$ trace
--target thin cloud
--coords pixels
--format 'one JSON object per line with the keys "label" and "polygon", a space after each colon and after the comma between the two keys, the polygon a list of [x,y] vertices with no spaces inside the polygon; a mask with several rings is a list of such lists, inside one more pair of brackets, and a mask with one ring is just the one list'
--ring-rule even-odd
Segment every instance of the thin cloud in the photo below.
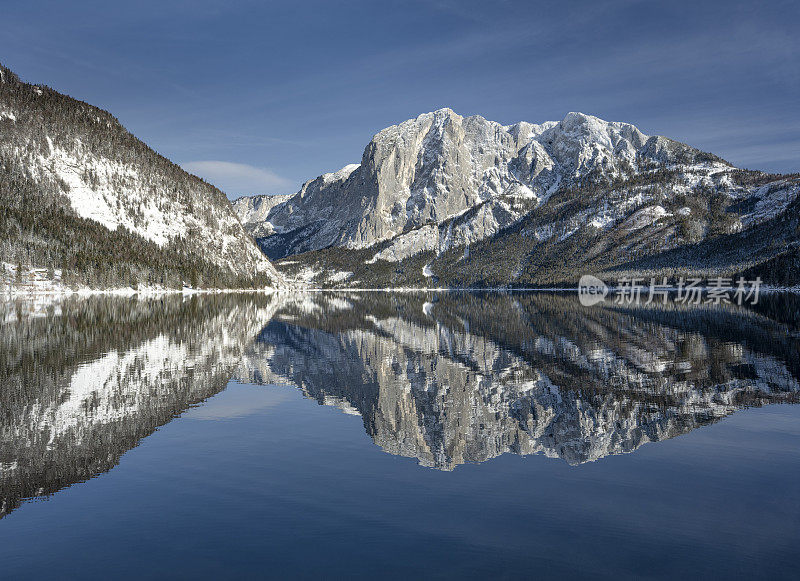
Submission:
{"label": "thin cloud", "polygon": [[215,160],[208,160],[204,161],[192,161],[181,164],[185,170],[198,176],[213,184],[230,196],[259,194],[288,193],[293,189],[294,183],[270,170],[246,164]]}

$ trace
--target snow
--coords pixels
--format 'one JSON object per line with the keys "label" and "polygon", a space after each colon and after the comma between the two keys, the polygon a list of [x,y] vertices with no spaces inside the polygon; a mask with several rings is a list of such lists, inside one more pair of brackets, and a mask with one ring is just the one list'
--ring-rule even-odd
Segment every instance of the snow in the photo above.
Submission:
{"label": "snow", "polygon": [[336,271],[329,275],[328,274],[327,280],[330,282],[342,282],[348,279],[353,276],[353,272],[340,271]]}
{"label": "snow", "polygon": [[97,155],[78,139],[56,143],[50,136],[45,136],[46,147],[41,152],[22,159],[33,180],[51,179],[62,184],[71,208],[77,215],[96,222],[112,231],[123,227],[160,246],[164,246],[174,240],[202,240],[205,247],[205,257],[210,261],[225,267],[233,267],[239,273],[265,272],[275,274],[273,267],[243,230],[235,215],[226,206],[213,203],[198,192],[189,192],[195,198],[192,209],[173,193],[170,180],[156,171]]}
{"label": "snow", "polygon": [[[50,159],[43,159],[42,163],[48,165],[55,175],[67,185],[70,202],[73,209],[78,215],[98,222],[110,230],[115,230],[121,225],[117,214],[111,207],[109,203],[111,192],[105,192],[91,188],[83,181],[84,165],[78,160],[70,156],[62,150],[55,148],[51,139],[46,137],[51,153]],[[101,164],[95,164],[93,169],[107,175],[115,171],[108,162]],[[161,237],[156,242],[162,245],[167,241]]]}
{"label": "snow", "polygon": [[239,198],[231,203],[240,221],[244,224],[260,222],[267,222],[269,214],[273,208],[284,203],[294,196],[293,193],[288,195],[270,195],[244,196]]}
{"label": "snow", "polygon": [[770,184],[759,187],[752,195],[757,201],[754,210],[742,217],[742,224],[747,227],[763,222],[772,218],[785,211],[788,207],[800,194],[800,183],[784,181]]}
{"label": "snow", "polygon": [[653,224],[663,217],[672,215],[659,205],[654,205],[643,208],[637,211],[627,220],[623,226],[624,227],[629,230],[637,230]]}
{"label": "snow", "polygon": [[372,264],[379,260],[383,260],[395,262],[424,251],[429,251],[436,250],[439,243],[440,235],[438,225],[433,224],[422,227],[400,235],[394,238],[389,246],[376,254],[365,262],[368,264]]}
{"label": "snow", "polygon": [[68,287],[62,281],[62,271],[55,268],[51,278],[47,268],[22,265],[23,272],[20,281],[17,277],[17,266],[4,262],[0,262],[0,299],[12,297],[21,297],[48,300],[61,296],[72,295],[88,296],[98,294],[124,296],[154,296],[178,293],[186,295],[202,293],[235,292],[224,289],[196,289],[186,286],[180,290],[157,285],[144,285],[140,284],[135,287],[118,287],[100,290],[83,287]]}
{"label": "snow", "polygon": [[46,268],[39,268],[22,265],[22,272],[18,277],[17,266],[6,262],[0,262],[0,294],[42,294],[63,292],[64,287],[61,281],[62,273],[60,269],[54,269],[52,279]]}
{"label": "snow", "polygon": [[597,215],[590,221],[588,223],[589,226],[599,229],[603,229],[609,226],[614,224],[616,220],[613,213],[609,211],[605,211]]}
{"label": "snow", "polygon": [[[678,183],[621,186],[597,204],[554,223],[527,227],[523,234],[543,241],[555,236],[564,240],[582,228],[609,229],[624,220],[628,230],[639,230],[671,215],[660,203],[671,208],[670,199],[704,185],[726,194],[736,193],[730,165],[716,161],[678,165],[674,152],[685,146],[661,137],[652,138],[628,123],[606,121],[590,115],[570,111],[562,120],[536,124],[522,122],[504,126],[477,116],[465,118],[444,107],[377,132],[368,149],[378,186],[365,189],[358,179],[343,183],[360,165],[352,164],[314,180],[315,186],[302,189],[290,211],[277,217],[275,228],[294,228],[318,219],[324,226],[304,240],[303,250],[336,246],[361,249],[383,242],[386,246],[365,261],[368,265],[380,260],[395,262],[423,252],[440,253],[485,239],[547,204],[548,198],[563,188],[574,186],[598,167],[606,176],[624,179],[637,172],[653,172],[666,167],[678,170]],[[784,189],[762,188],[755,209],[743,223],[747,225],[767,219],[786,209],[800,193],[800,184],[787,184]],[[353,216],[343,216],[331,210],[331,200],[342,197],[345,206],[360,208]],[[684,206],[675,213],[687,217],[692,210]]]}
{"label": "snow", "polygon": [[349,164],[337,171],[332,173],[328,173],[321,176],[324,182],[329,183],[337,181],[343,181],[347,179],[352,173],[360,167],[360,164]]}

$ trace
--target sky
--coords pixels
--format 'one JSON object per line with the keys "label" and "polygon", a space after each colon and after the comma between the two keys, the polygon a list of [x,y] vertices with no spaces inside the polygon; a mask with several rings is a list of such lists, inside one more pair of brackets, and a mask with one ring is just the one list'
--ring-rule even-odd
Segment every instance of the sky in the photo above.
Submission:
{"label": "sky", "polygon": [[295,192],[305,180],[359,161],[370,138],[382,128],[442,107],[508,124],[523,120],[533,122],[562,119],[568,111],[581,111],[607,120],[632,122],[647,134],[662,134],[718,155],[741,167],[778,172],[800,172],[800,2],[676,1],[545,2],[508,0],[234,1],[200,0],[119,2],[71,0],[3,3],[0,21],[0,61],[29,82],[44,84],[112,112],[130,131],[160,153],[220,187],[230,196]]}

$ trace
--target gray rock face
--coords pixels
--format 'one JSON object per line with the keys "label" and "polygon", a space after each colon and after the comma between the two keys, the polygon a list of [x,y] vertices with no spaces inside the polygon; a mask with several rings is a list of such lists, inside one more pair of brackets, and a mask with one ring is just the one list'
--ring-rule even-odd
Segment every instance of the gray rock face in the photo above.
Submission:
{"label": "gray rock face", "polygon": [[[255,211],[248,214],[245,223],[264,221],[261,225],[250,225],[251,232],[275,232],[276,238],[262,241],[264,249],[275,258],[331,246],[359,249],[393,238],[393,248],[377,258],[395,259],[423,249],[441,251],[452,246],[483,239],[515,221],[541,203],[557,190],[598,169],[609,176],[633,172],[641,158],[666,163],[671,161],[696,162],[702,152],[662,137],[648,137],[631,124],[610,122],[579,113],[569,113],[563,120],[539,125],[525,122],[505,126],[479,116],[463,117],[448,109],[441,109],[384,129],[374,136],[366,148],[360,165],[352,165],[305,183],[300,192],[256,220]],[[454,229],[450,222],[474,208],[475,212]]]}
{"label": "gray rock face", "polygon": [[272,208],[287,201],[292,195],[284,195],[266,195],[244,196],[237,199],[232,202],[233,209],[240,221],[251,234],[256,237],[270,236],[274,231],[270,223],[266,221],[267,216]]}

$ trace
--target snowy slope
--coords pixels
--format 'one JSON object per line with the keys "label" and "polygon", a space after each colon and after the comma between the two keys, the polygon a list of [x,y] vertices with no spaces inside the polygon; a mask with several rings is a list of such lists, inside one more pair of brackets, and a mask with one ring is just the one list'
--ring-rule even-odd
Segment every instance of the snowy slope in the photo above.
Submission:
{"label": "snowy slope", "polygon": [[0,178],[15,183],[23,183],[40,194],[41,205],[62,205],[74,215],[94,221],[111,231],[126,230],[158,246],[196,257],[202,252],[202,260],[243,278],[261,274],[277,282],[280,277],[244,229],[223,193],[163,158],[129,133],[108,113],[47,88],[23,83],[10,71],[3,69],[0,94]]}
{"label": "snowy slope", "polygon": [[251,234],[258,237],[267,236],[273,233],[271,225],[267,220],[267,216],[272,208],[287,201],[293,196],[280,194],[278,195],[265,195],[243,196],[233,201],[232,205],[237,216],[240,221]]}

